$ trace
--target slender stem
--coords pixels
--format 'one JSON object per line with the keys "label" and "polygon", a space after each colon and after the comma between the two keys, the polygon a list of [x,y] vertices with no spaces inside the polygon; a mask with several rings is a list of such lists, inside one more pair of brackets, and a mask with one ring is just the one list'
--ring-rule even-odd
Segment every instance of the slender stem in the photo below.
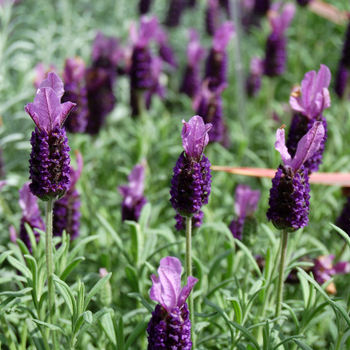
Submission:
{"label": "slender stem", "polygon": [[[191,256],[192,250],[192,219],[190,218],[186,218],[186,273],[187,277],[192,276],[192,254]],[[195,342],[194,321],[194,311],[193,296],[193,292],[191,292],[188,299],[188,303],[190,315],[191,327],[191,336],[193,345],[192,346],[192,350],[196,349],[195,348]]]}
{"label": "slender stem", "polygon": [[[53,278],[54,267],[53,262],[52,232],[53,218],[53,207],[54,201],[51,197],[46,203],[46,264],[47,269],[48,289],[48,308],[50,319],[50,323],[53,324],[55,323],[55,292]],[[53,345],[55,350],[59,350],[59,345],[57,335],[55,331],[51,331]]]}
{"label": "slender stem", "polygon": [[279,317],[281,312],[282,306],[283,295],[284,275],[285,264],[287,249],[288,236],[288,232],[286,230],[282,230],[281,247],[281,254],[279,270],[278,284],[277,297],[275,316],[275,317]]}
{"label": "slender stem", "polygon": [[339,332],[337,342],[335,347],[334,350],[338,350],[342,349],[340,348],[342,341],[343,335],[344,334],[340,333]]}

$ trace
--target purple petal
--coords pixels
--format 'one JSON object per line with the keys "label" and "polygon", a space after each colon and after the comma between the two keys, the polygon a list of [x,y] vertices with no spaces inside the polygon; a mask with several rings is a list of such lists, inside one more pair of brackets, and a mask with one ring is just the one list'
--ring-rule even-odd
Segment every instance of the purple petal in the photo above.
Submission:
{"label": "purple petal", "polygon": [[283,8],[281,4],[283,3],[279,2],[278,3],[274,3],[271,7],[271,9],[268,14],[268,18],[270,22],[273,32],[279,36],[283,35],[284,32],[288,27],[295,14],[295,5],[291,3],[289,3],[285,4]]}
{"label": "purple petal", "polygon": [[61,128],[63,124],[71,111],[76,105],[76,103],[73,103],[69,101],[60,105],[62,110],[61,115],[59,121],[60,126]]}
{"label": "purple petal", "polygon": [[298,142],[297,150],[292,162],[292,168],[295,173],[304,162],[312,156],[318,149],[322,140],[323,140],[325,132],[322,122],[315,122],[313,126],[303,138]]}
{"label": "purple petal", "polygon": [[315,71],[311,71],[307,73],[306,73],[303,80],[302,81],[301,85],[302,97],[304,106],[308,109],[311,103],[313,97],[314,89],[313,89],[315,82],[316,77],[316,73]]}
{"label": "purple petal", "polygon": [[74,169],[71,165],[70,170],[70,177],[71,183],[70,188],[73,188],[80,177],[82,172],[83,166],[83,160],[82,155],[80,152],[76,151],[75,153],[76,155],[77,169]]}
{"label": "purple petal", "polygon": [[154,16],[150,18],[146,16],[141,16],[141,21],[137,43],[138,46],[143,47],[147,46],[150,40],[156,37],[157,30],[158,26],[158,21],[156,16]]}
{"label": "purple petal", "polygon": [[278,129],[277,130],[276,135],[276,139],[275,148],[280,154],[283,162],[285,166],[291,166],[292,162],[291,157],[286,146],[285,145],[285,133],[284,126]]}
{"label": "purple petal", "polygon": [[324,88],[328,88],[330,84],[331,78],[331,73],[328,67],[322,64],[321,65],[320,69],[318,72],[316,77],[315,86],[315,91],[317,92],[321,92]]}
{"label": "purple petal", "polygon": [[29,103],[25,106],[25,110],[28,115],[30,115],[30,116],[38,128],[41,129],[39,121],[39,117],[38,116],[35,112],[33,107],[33,103]]}
{"label": "purple petal", "polygon": [[236,189],[235,194],[235,202],[234,207],[236,215],[239,217],[251,216],[256,210],[258,202],[260,198],[260,190],[253,191],[248,185],[239,184]]}
{"label": "purple petal", "polygon": [[40,215],[40,211],[39,209],[37,197],[32,194],[29,187],[30,182],[26,182],[23,186],[19,191],[19,205],[22,209],[23,217],[27,219],[28,221],[32,218]]}
{"label": "purple petal", "polygon": [[222,52],[225,50],[227,45],[228,45],[229,41],[234,34],[235,33],[235,29],[234,24],[230,21],[223,23],[217,30],[214,35],[213,42],[213,47],[215,51]]}
{"label": "purple petal", "polygon": [[9,226],[9,230],[10,238],[11,242],[16,243],[17,235],[17,233],[15,227],[12,225]]}
{"label": "purple petal", "polygon": [[296,111],[301,112],[304,116],[306,113],[306,111],[303,99],[300,95],[301,95],[300,87],[294,87],[290,96],[289,103],[292,109]]}
{"label": "purple petal", "polygon": [[63,79],[65,83],[65,84],[70,83],[75,83],[80,81],[83,79],[85,72],[85,63],[82,58],[78,57],[73,57],[75,58],[67,58],[65,62],[65,65],[63,75]]}
{"label": "purple petal", "polygon": [[161,304],[163,304],[163,302],[161,294],[161,284],[159,278],[153,274],[152,276],[151,274],[151,279],[153,284],[150,290],[150,299],[158,302]]}
{"label": "purple petal", "polygon": [[49,87],[50,88],[54,91],[60,101],[64,93],[64,86],[62,80],[53,72],[49,72],[51,73],[48,73],[47,79],[43,80],[39,87],[39,89],[41,88],[45,88]]}
{"label": "purple petal", "polygon": [[138,198],[142,196],[144,191],[145,171],[145,167],[141,164],[137,164],[132,170],[129,176],[128,177],[129,185],[130,193],[131,191],[133,197]]}
{"label": "purple petal", "polygon": [[0,180],[0,190],[1,192],[2,187],[6,185],[7,183],[8,182],[4,180]]}
{"label": "purple petal", "polygon": [[168,312],[171,312],[173,308],[177,305],[178,298],[180,294],[181,290],[181,277],[182,267],[179,259],[172,257],[161,258],[160,265],[158,269],[158,273],[161,286],[161,293],[163,302],[162,305]]}
{"label": "purple petal", "polygon": [[346,274],[350,272],[350,263],[348,262],[338,262],[333,268],[335,274]]}
{"label": "purple petal", "polygon": [[187,281],[187,285],[185,285],[182,289],[178,298],[177,304],[176,306],[180,308],[183,305],[190,294],[195,285],[199,280],[191,276],[188,276]]}

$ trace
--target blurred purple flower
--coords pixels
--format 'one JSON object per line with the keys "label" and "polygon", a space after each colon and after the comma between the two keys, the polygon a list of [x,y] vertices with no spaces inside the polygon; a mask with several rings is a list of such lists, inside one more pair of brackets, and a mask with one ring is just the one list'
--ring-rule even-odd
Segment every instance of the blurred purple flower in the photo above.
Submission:
{"label": "blurred purple flower", "polygon": [[323,111],[330,106],[330,97],[328,89],[331,78],[331,73],[327,66],[321,65],[319,72],[311,71],[305,74],[304,78],[301,84],[301,89],[297,88],[293,89],[289,102],[292,108],[295,112],[292,119],[291,126],[288,136],[287,143],[288,152],[293,156],[295,155],[299,140],[311,129],[315,121],[321,121],[325,130],[325,136],[318,151],[304,164],[309,173],[317,171],[321,163],[327,137],[327,121],[323,115]]}
{"label": "blurred purple flower", "polygon": [[253,11],[256,15],[263,16],[267,13],[270,8],[270,0],[255,0],[254,4]]}
{"label": "blurred purple flower", "polygon": [[168,36],[165,30],[158,26],[158,28],[156,34],[156,39],[159,45],[159,56],[166,62],[170,65],[175,68],[177,68],[177,64],[175,55],[172,48],[168,45]]}
{"label": "blurred purple flower", "polygon": [[74,133],[79,132],[84,132],[86,128],[88,115],[87,92],[84,79],[85,71],[85,62],[79,57],[66,59],[63,77],[65,92],[62,98],[63,102],[71,101],[77,104],[71,113],[69,118],[66,120],[64,125],[67,131]]}
{"label": "blurred purple flower", "polygon": [[279,167],[272,181],[272,187],[270,191],[269,208],[267,212],[267,219],[272,222],[276,228],[280,230],[284,229],[291,232],[308,225],[309,197],[309,189],[308,174],[303,165],[319,148],[324,136],[324,128],[321,122],[315,122],[313,126],[303,138],[299,141],[297,150],[294,158],[291,157],[285,144],[285,132],[283,128],[277,129],[275,148],[280,154],[283,162]]}
{"label": "blurred purple flower", "polygon": [[139,14],[142,15],[147,14],[145,13],[149,12],[150,7],[152,3],[152,0],[139,0]]}
{"label": "blurred purple flower", "polygon": [[198,280],[190,275],[187,279],[187,285],[181,289],[181,277],[182,267],[180,262],[177,258],[171,257],[162,258],[158,270],[159,277],[152,275],[151,278],[153,284],[150,291],[150,299],[158,302],[147,329],[148,337],[148,350],[156,350],[161,348],[168,349],[182,349],[190,350],[192,346],[191,337],[191,323],[189,317],[189,313],[186,300],[194,287]]}
{"label": "blurred purple flower", "polygon": [[219,4],[219,0],[207,0],[207,4],[205,18],[205,26],[207,34],[213,36],[219,26],[221,18],[220,17]]}
{"label": "blurred purple flower", "polygon": [[143,206],[148,202],[144,196],[145,167],[144,164],[137,164],[132,170],[128,178],[129,185],[124,185],[117,187],[120,193],[124,198],[122,204],[122,219],[123,221],[127,220],[138,221]]}
{"label": "blurred purple flower", "polygon": [[180,23],[181,16],[184,9],[186,5],[185,0],[171,0],[168,2],[169,6],[166,19],[165,21],[165,25],[169,27],[177,27]]}
{"label": "blurred purple flower", "polygon": [[108,37],[99,31],[96,36],[93,44],[92,53],[92,59],[94,67],[107,68],[105,69],[115,70],[118,62],[122,56],[122,51],[119,46],[119,42],[117,38],[113,37]]}
{"label": "blurred purple flower", "polygon": [[221,85],[227,83],[227,55],[226,48],[231,38],[235,32],[233,23],[229,21],[223,23],[221,27],[215,32],[213,40],[212,48],[207,58],[206,63],[205,79],[210,79],[209,89],[214,90]]}
{"label": "blurred purple flower", "polygon": [[272,5],[268,15],[269,21],[272,28],[272,32],[267,41],[266,45],[264,67],[264,74],[270,77],[281,75],[285,70],[287,56],[286,55],[286,39],[284,34],[294,16],[295,10],[295,5],[291,3],[282,4],[280,1]]}
{"label": "blurred purple flower", "polygon": [[153,57],[151,65],[151,69],[153,84],[150,89],[149,89],[145,92],[146,108],[150,109],[151,104],[151,100],[154,94],[156,94],[162,99],[164,99],[166,92],[166,87],[162,84],[160,80],[162,68],[162,60],[158,57]]}
{"label": "blurred purple flower", "polygon": [[297,0],[297,3],[301,6],[306,6],[312,1],[314,0]]}
{"label": "blurred purple flower", "polygon": [[66,136],[65,130],[62,126],[69,113],[76,104],[69,101],[61,104],[61,98],[64,93],[63,83],[59,77],[54,73],[50,72],[47,79],[42,82],[38,90],[33,103],[28,103],[25,107],[25,111],[30,115],[37,127],[33,133],[31,139],[32,151],[30,157],[30,178],[32,182],[30,185],[31,192],[42,200],[46,201],[50,198],[58,199],[63,196],[68,189],[70,184],[69,173],[70,175],[69,166],[70,162],[68,140]]}
{"label": "blurred purple flower", "polygon": [[189,32],[190,39],[189,43],[187,47],[187,65],[180,91],[186,94],[192,98],[196,96],[199,91],[200,87],[200,65],[201,61],[204,57],[205,50],[200,44],[199,37],[197,31],[192,28]]}
{"label": "blurred purple flower", "polygon": [[247,79],[246,84],[247,95],[250,97],[257,95],[260,89],[261,85],[261,77],[264,71],[264,61],[262,60],[258,57],[254,57],[251,59],[250,66],[250,73]]}
{"label": "blurred purple flower", "polygon": [[338,66],[337,74],[335,80],[335,84],[334,88],[336,93],[339,98],[343,98],[344,94],[346,90],[347,83],[349,76],[349,72],[341,62],[340,62]]}
{"label": "blurred purple flower", "polygon": [[32,252],[32,248],[30,240],[27,231],[25,227],[25,222],[29,225],[33,231],[37,242],[39,241],[40,235],[35,229],[39,229],[45,231],[45,226],[40,214],[37,197],[32,194],[30,188],[29,181],[23,185],[23,187],[19,191],[19,205],[22,210],[22,216],[20,226],[20,230],[19,237],[25,244],[28,248],[30,252]]}
{"label": "blurred purple flower", "polygon": [[42,81],[46,79],[49,72],[52,72],[57,73],[57,69],[56,69],[55,65],[51,64],[50,65],[47,69],[46,66],[42,61],[35,66],[35,75],[34,79],[33,84],[36,89],[38,89]]}
{"label": "blurred purple flower", "polygon": [[347,29],[344,41],[343,51],[342,52],[341,63],[345,68],[350,69],[350,20],[349,20]]}

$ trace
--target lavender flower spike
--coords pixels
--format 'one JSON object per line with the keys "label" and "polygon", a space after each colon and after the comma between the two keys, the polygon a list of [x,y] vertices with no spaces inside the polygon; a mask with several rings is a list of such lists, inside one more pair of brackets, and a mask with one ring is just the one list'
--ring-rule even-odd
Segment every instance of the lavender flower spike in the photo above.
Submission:
{"label": "lavender flower spike", "polygon": [[119,192],[124,198],[122,205],[122,221],[129,220],[138,221],[141,211],[143,207],[147,202],[147,201],[143,194],[144,192],[145,168],[144,164],[137,164],[133,169],[128,177],[129,185],[123,185],[118,187]]}
{"label": "lavender flower spike", "polygon": [[23,185],[23,187],[19,191],[19,205],[22,210],[22,216],[21,220],[19,237],[25,244],[28,248],[30,252],[32,252],[32,248],[30,240],[26,229],[25,224],[26,223],[31,227],[35,236],[37,242],[39,241],[40,235],[35,229],[45,230],[45,226],[40,214],[38,203],[38,199],[31,193],[30,188],[29,181]]}
{"label": "lavender flower spike", "polygon": [[172,49],[168,44],[168,36],[166,32],[159,26],[157,30],[156,37],[156,39],[159,45],[159,56],[166,62],[170,65],[175,68],[177,68],[177,64],[175,55]]}
{"label": "lavender flower spike", "polygon": [[267,41],[266,46],[265,67],[264,74],[271,77],[281,75],[285,71],[286,61],[286,41],[284,34],[294,16],[295,10],[295,5],[291,3],[287,3],[283,6],[281,2],[279,2],[272,5],[270,10],[268,14],[269,21],[272,28],[272,32]]}
{"label": "lavender flower spike", "polygon": [[264,71],[264,62],[258,57],[254,57],[251,59],[250,66],[250,73],[247,79],[246,84],[247,95],[250,97],[257,95],[260,89],[261,85],[261,77]]}
{"label": "lavender flower spike", "polygon": [[241,185],[241,184],[237,186],[235,193],[235,202],[234,206],[235,214],[237,215],[237,219],[232,221],[229,227],[234,237],[240,240],[242,240],[243,227],[245,222],[246,217],[253,217],[255,211],[260,198],[260,190],[253,190],[247,185]]}
{"label": "lavender flower spike", "polygon": [[63,82],[56,74],[51,72],[48,76],[41,84],[34,99],[34,103],[28,103],[24,110],[30,115],[37,127],[33,133],[31,139],[32,151],[30,157],[30,178],[32,182],[30,185],[31,192],[42,200],[47,201],[51,198],[56,199],[62,197],[68,189],[70,184],[69,173],[70,173],[69,166],[70,161],[68,141],[66,135],[65,130],[62,126],[69,113],[75,105],[73,102],[66,102],[61,104],[60,100],[64,93]]}
{"label": "lavender flower spike", "polygon": [[182,132],[183,146],[185,150],[180,156],[174,168],[174,173],[171,182],[171,188],[170,193],[171,197],[170,201],[173,207],[181,216],[190,218],[200,210],[202,206],[208,203],[211,186],[211,178],[210,163],[203,153],[205,147],[209,141],[208,133],[212,124],[204,124],[203,119],[198,116],[193,116],[188,123],[183,120],[184,125]]}
{"label": "lavender flower spike", "polygon": [[232,36],[234,35],[235,31],[233,23],[229,21],[227,21],[215,32],[212,45],[212,48],[206,61],[205,79],[208,78],[210,79],[209,89],[214,90],[219,86],[223,84],[227,83],[227,55],[226,48]]}
{"label": "lavender flower spike", "polygon": [[156,350],[160,349],[171,350],[177,349],[190,350],[192,346],[191,337],[191,322],[189,318],[189,313],[186,300],[194,287],[198,280],[190,275],[187,279],[187,285],[181,289],[181,277],[182,267],[180,262],[177,258],[171,257],[162,258],[158,270],[159,277],[152,275],[151,277],[153,285],[150,291],[150,298],[159,303],[156,307],[148,326],[147,330],[148,334],[148,350]]}
{"label": "lavender flower spike", "polygon": [[330,97],[328,89],[331,78],[331,73],[327,66],[321,65],[319,72],[311,71],[305,74],[304,78],[301,84],[301,89],[295,88],[290,97],[289,103],[294,111],[292,122],[287,141],[287,146],[289,153],[293,156],[295,155],[298,143],[303,136],[308,132],[314,124],[315,121],[321,121],[325,130],[325,136],[317,153],[305,163],[305,168],[307,168],[309,173],[317,171],[322,159],[322,155],[324,150],[327,137],[327,121],[323,115],[323,111],[330,106]]}
{"label": "lavender flower spike", "polygon": [[270,191],[269,208],[267,212],[268,219],[280,230],[284,229],[291,232],[308,225],[309,197],[309,191],[308,174],[303,165],[319,148],[325,133],[324,128],[321,122],[315,122],[313,126],[305,136],[299,142],[295,156],[292,158],[285,144],[285,133],[283,127],[277,130],[275,148],[280,153],[284,165],[280,165],[272,182],[272,187]]}

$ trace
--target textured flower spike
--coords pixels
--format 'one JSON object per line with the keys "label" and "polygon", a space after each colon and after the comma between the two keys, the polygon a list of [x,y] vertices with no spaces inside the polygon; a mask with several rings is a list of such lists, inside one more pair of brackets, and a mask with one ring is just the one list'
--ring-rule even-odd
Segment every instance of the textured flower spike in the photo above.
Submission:
{"label": "textured flower spike", "polygon": [[253,57],[250,63],[250,73],[247,80],[246,85],[247,95],[250,97],[257,95],[260,89],[261,85],[261,77],[264,71],[264,62],[258,57]]}
{"label": "textured flower spike", "polygon": [[213,40],[212,48],[206,61],[205,79],[210,79],[209,89],[214,90],[221,85],[227,83],[227,55],[226,48],[235,31],[233,23],[229,21],[227,21],[216,31]]}
{"label": "textured flower spike", "polygon": [[336,93],[339,98],[343,98],[344,94],[346,90],[347,83],[349,76],[349,72],[341,62],[340,62],[338,66],[337,74],[335,80],[334,88]]}
{"label": "textured flower spike", "polygon": [[207,4],[205,20],[205,25],[207,34],[213,36],[214,34],[218,28],[221,20],[220,15],[219,0],[207,0]]}
{"label": "textured flower spike", "polygon": [[169,6],[166,19],[165,21],[165,25],[169,27],[176,27],[180,24],[181,16],[186,4],[185,3],[186,0],[170,0],[169,2]]}
{"label": "textured flower spike", "polygon": [[268,39],[266,44],[264,70],[264,74],[271,77],[281,75],[285,71],[286,61],[286,41],[284,34],[294,16],[295,10],[295,6],[291,3],[287,3],[283,6],[282,3],[276,3],[272,5],[268,15],[270,23],[272,28],[272,32]]}
{"label": "textured flower spike", "polygon": [[245,223],[247,217],[252,218],[255,211],[260,198],[260,190],[253,190],[247,185],[238,185],[235,192],[235,201],[234,208],[237,219],[232,221],[229,227],[234,237],[242,241],[243,234],[243,230]]}
{"label": "textured flower spike", "polygon": [[28,103],[24,110],[30,115],[37,127],[33,133],[31,139],[32,151],[30,157],[30,179],[33,181],[30,185],[31,192],[42,200],[47,201],[51,198],[56,199],[61,198],[68,189],[70,184],[69,173],[69,164],[70,162],[68,141],[66,135],[65,130],[62,126],[69,113],[76,104],[69,102],[61,104],[60,100],[64,92],[63,83],[57,75],[52,72],[48,74],[48,78],[42,82],[34,99],[34,103]]}
{"label": "textured flower spike", "polygon": [[270,0],[255,0],[253,10],[254,14],[261,16],[263,16],[267,13],[270,8]]}
{"label": "textured flower spike", "polygon": [[192,29],[189,32],[190,40],[187,49],[187,60],[188,60],[186,69],[180,91],[186,94],[192,98],[196,96],[200,89],[200,63],[204,57],[205,49],[200,45],[199,36],[196,30]]}
{"label": "textured flower spike", "polygon": [[177,64],[175,55],[172,49],[168,44],[168,36],[166,32],[159,26],[157,29],[156,35],[156,39],[159,45],[159,56],[166,62],[170,65],[175,68],[177,68]]}
{"label": "textured flower spike", "polygon": [[299,142],[295,156],[292,158],[285,144],[285,133],[283,128],[277,129],[275,148],[280,153],[284,165],[280,165],[272,182],[272,187],[270,191],[269,208],[266,214],[270,222],[271,220],[277,229],[293,232],[300,228],[307,226],[308,222],[309,200],[309,189],[308,174],[303,165],[319,148],[324,136],[324,128],[321,122],[315,122],[313,126],[305,136]]}
{"label": "textured flower spike", "polygon": [[81,203],[80,199],[80,195],[75,186],[77,182],[81,175],[83,167],[83,160],[82,156],[80,152],[76,152],[77,169],[76,170],[72,167],[70,167],[70,172],[71,184],[69,189],[66,193],[62,198],[55,202],[53,213],[53,236],[62,236],[64,229],[70,236],[71,241],[75,239],[79,236],[80,223],[80,219],[81,215],[80,210]]}
{"label": "textured flower spike", "polygon": [[321,65],[319,72],[311,71],[305,74],[304,78],[301,85],[301,89],[294,89],[289,100],[290,105],[295,112],[294,112],[287,141],[287,146],[289,153],[293,156],[295,155],[298,143],[303,136],[311,129],[315,121],[321,121],[325,130],[325,135],[318,151],[304,165],[307,169],[309,174],[317,171],[321,163],[327,137],[327,123],[326,119],[323,115],[323,111],[330,106],[330,98],[328,88],[331,78],[330,70],[325,65]]}
{"label": "textured flower spike", "polygon": [[177,349],[190,350],[192,346],[191,335],[191,322],[189,318],[189,312],[186,300],[194,287],[199,280],[191,276],[187,277],[187,285],[181,288],[181,277],[182,267],[180,262],[177,258],[171,257],[161,259],[157,278],[154,274],[151,277],[153,284],[150,291],[150,298],[159,303],[156,307],[148,326],[147,330],[148,334],[148,350],[166,349],[168,350]]}
{"label": "textured flower spike", "polygon": [[147,201],[143,194],[144,192],[145,170],[145,164],[137,164],[133,169],[128,177],[129,184],[127,185],[119,186],[118,189],[120,193],[124,198],[122,205],[122,219],[123,221],[127,220],[138,221],[141,211],[143,207],[147,202]]}
{"label": "textured flower spike", "polygon": [[30,240],[26,229],[25,224],[26,222],[31,228],[35,236],[37,242],[39,241],[40,235],[35,229],[45,230],[45,226],[40,214],[37,197],[32,194],[29,187],[29,181],[23,185],[23,186],[19,191],[19,205],[22,210],[22,216],[20,226],[20,232],[19,236],[21,240],[25,243],[28,248],[30,252],[32,252],[32,248]]}
{"label": "textured flower spike", "polygon": [[341,64],[343,64],[345,68],[350,69],[350,18],[349,21],[345,38],[344,43],[343,49],[342,53]]}
{"label": "textured flower spike", "polygon": [[152,0],[140,0],[139,3],[139,14],[142,15],[147,14],[145,13],[149,12],[152,2]]}
{"label": "textured flower spike", "polygon": [[193,116],[188,123],[183,120],[184,125],[182,132],[183,146],[185,150],[180,156],[174,168],[174,172],[172,180],[170,193],[172,206],[181,216],[189,218],[198,212],[202,206],[208,203],[211,186],[211,178],[210,163],[203,153],[205,147],[209,141],[208,133],[212,124],[204,124],[203,119],[199,116]]}
{"label": "textured flower spike", "polygon": [[67,131],[74,133],[79,132],[84,132],[86,128],[88,115],[87,90],[86,90],[84,78],[85,72],[85,62],[79,57],[66,59],[63,77],[65,92],[62,98],[63,102],[71,101],[76,103],[76,108],[71,112],[70,117],[66,120],[64,125]]}
{"label": "textured flower spike", "polygon": [[122,51],[119,47],[119,42],[117,38],[113,37],[108,37],[99,31],[96,36],[93,44],[92,55],[93,67],[99,67],[109,69],[115,69],[118,62],[122,56]]}

